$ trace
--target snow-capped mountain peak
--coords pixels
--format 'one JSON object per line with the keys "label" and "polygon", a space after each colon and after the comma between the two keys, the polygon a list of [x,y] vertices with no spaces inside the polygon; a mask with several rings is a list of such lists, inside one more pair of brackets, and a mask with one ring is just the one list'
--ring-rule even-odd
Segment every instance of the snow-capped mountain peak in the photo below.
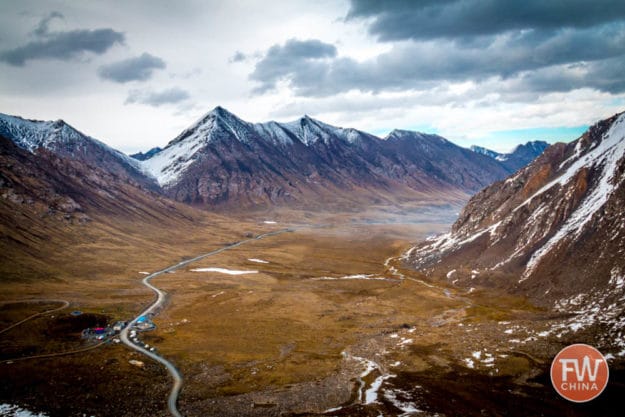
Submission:
{"label": "snow-capped mountain peak", "polygon": [[446,139],[438,135],[434,134],[428,134],[420,132],[408,130],[400,129],[393,129],[385,138],[385,140],[417,140],[425,142],[431,141],[435,141],[443,143],[449,143]]}
{"label": "snow-capped mountain peak", "polygon": [[74,128],[61,119],[54,121],[45,121],[29,120],[0,113],[0,135],[12,141],[19,147],[35,154],[39,149],[44,149],[62,157],[80,161],[89,165],[99,166],[123,176],[128,176],[144,185],[153,186],[153,182],[144,176],[141,171],[140,162],[112,148],[98,140],[84,134]]}
{"label": "snow-capped mountain peak", "polygon": [[[437,153],[446,150],[463,151],[440,136],[407,131],[395,130],[387,139],[394,139],[396,135],[398,140],[383,140],[375,136],[355,129],[332,126],[306,115],[292,122],[282,123],[272,121],[264,123],[249,123],[239,118],[222,107],[218,106],[206,114],[172,141],[162,150],[142,162],[142,167],[163,187],[169,190],[179,186],[188,177],[203,176],[201,166],[217,164],[222,175],[230,177],[240,170],[253,172],[261,179],[261,172],[268,167],[272,177],[287,166],[291,169],[298,169],[314,177],[318,168],[308,165],[319,163],[353,165],[353,171],[373,169],[371,164],[388,163],[388,167],[379,172],[387,172],[392,164],[378,153],[386,146],[388,153],[400,152],[401,148],[425,150],[429,157],[435,157]],[[463,176],[446,177],[473,186],[484,181],[473,174]],[[489,175],[499,176],[503,168],[489,165]],[[332,164],[332,168],[323,166],[324,173],[338,172]],[[303,182],[316,181],[303,176],[298,181]],[[416,166],[403,155],[406,164]],[[352,154],[349,162],[340,159]],[[465,159],[459,166],[472,158],[464,154]],[[190,190],[192,185],[183,185]],[[423,153],[416,158],[426,157]],[[191,198],[198,198],[196,193]]]}

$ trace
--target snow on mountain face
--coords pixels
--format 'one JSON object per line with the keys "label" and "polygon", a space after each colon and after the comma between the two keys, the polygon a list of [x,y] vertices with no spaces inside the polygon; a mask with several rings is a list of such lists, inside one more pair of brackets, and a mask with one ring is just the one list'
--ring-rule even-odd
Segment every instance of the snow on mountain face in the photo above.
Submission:
{"label": "snow on mountain face", "polygon": [[[450,269],[455,269],[454,283],[461,285],[481,281],[490,285],[511,286],[527,292],[545,302],[578,291],[596,290],[608,284],[610,270],[625,266],[625,182],[625,113],[598,123],[576,141],[568,145],[561,144],[553,146],[531,164],[506,180],[494,184],[474,196],[463,210],[450,232],[411,250],[405,255],[404,259],[430,275],[444,276]],[[473,273],[468,271],[479,271],[479,278]]]}
{"label": "snow on mountain face", "polygon": [[[27,120],[17,117],[1,114],[0,117],[0,134],[11,139],[20,147],[27,150],[32,153],[38,148],[42,147],[46,148],[58,135],[58,130],[62,130],[62,122],[50,122],[51,121],[42,122]],[[57,128],[53,125],[57,123]]]}
{"label": "snow on mountain face", "polygon": [[504,155],[497,152],[480,146],[474,145],[473,144],[470,148],[472,151],[480,154],[488,156],[494,159],[496,159],[501,157]]}
{"label": "snow on mountain face", "polygon": [[427,134],[419,132],[412,131],[399,129],[393,129],[385,138],[386,141],[399,140],[404,139],[424,141],[437,141],[441,143],[450,143],[446,139],[440,136],[433,134]]}
{"label": "snow on mountain face", "polygon": [[272,121],[267,123],[258,123],[253,125],[255,130],[259,133],[260,136],[269,139],[272,143],[276,145],[289,146],[294,144],[297,139],[294,138],[294,134],[290,131],[283,125],[276,122]]}
{"label": "snow on mountain face", "polygon": [[126,155],[114,149],[95,139],[83,134],[67,124],[63,120],[51,121],[38,121],[28,120],[0,113],[0,135],[4,136],[10,139],[20,147],[33,153],[40,148],[48,149],[58,154],[59,150],[69,151],[76,149],[84,150],[87,145],[95,145],[107,152],[113,154],[117,157],[134,166],[138,167],[138,164]]}
{"label": "snow on mountain face", "polygon": [[278,148],[290,147],[299,144],[309,147],[321,142],[327,144],[337,138],[347,143],[355,143],[364,138],[371,138],[372,136],[354,129],[344,129],[328,125],[306,116],[296,121],[288,123],[279,123],[272,121],[265,123],[247,123],[221,107],[216,107],[172,141],[162,150],[151,157],[141,162],[142,169],[158,181],[160,186],[169,187],[177,183],[187,170],[199,157],[204,147],[218,142],[235,140],[252,149],[263,143]]}
{"label": "snow on mountain face", "polygon": [[469,148],[474,152],[488,156],[498,161],[511,173],[515,172],[528,164],[544,152],[544,150],[550,145],[546,142],[542,141],[531,141],[524,144],[518,145],[511,153],[501,153],[482,147],[473,145]]}
{"label": "snow on mountain face", "polygon": [[[11,139],[20,147],[33,153],[39,148],[44,148],[49,150],[53,150],[61,146],[73,144],[79,146],[86,140],[91,140],[101,146],[107,146],[100,142],[86,136],[71,127],[61,120],[53,121],[38,121],[26,120],[18,117],[0,114],[0,134]],[[112,152],[117,152],[111,149]]]}
{"label": "snow on mountain face", "polygon": [[321,142],[325,144],[329,144],[333,138],[338,138],[348,143],[354,143],[363,138],[371,135],[350,128],[346,129],[329,125],[312,118],[305,116],[296,121],[282,124],[283,128],[287,130],[306,146],[310,146],[316,143]]}
{"label": "snow on mountain face", "polygon": [[0,113],[0,135],[12,141],[19,147],[35,154],[40,149],[44,149],[61,157],[79,161],[90,165],[94,165],[119,175],[132,178],[144,185],[153,186],[152,182],[142,174],[139,162],[99,141],[80,132],[61,120],[53,121],[36,121],[23,119],[19,117],[7,115]]}
{"label": "snow on mountain face", "polygon": [[[335,127],[306,116],[290,123],[247,123],[221,107],[217,107],[169,143],[163,150],[141,163],[142,168],[159,183],[165,194],[180,201],[218,206],[271,204],[300,204],[312,201],[321,204],[320,195],[326,196],[327,200],[337,201],[348,197],[341,192],[354,193],[356,198],[383,201],[391,190],[406,193],[405,197],[416,198],[424,192],[456,192],[460,195],[477,190],[491,182],[504,177],[507,172],[497,163],[484,156],[479,156],[438,136],[405,131],[399,131],[384,140],[355,129]],[[362,196],[364,190],[368,190],[366,198]]]}
{"label": "snow on mountain face", "polygon": [[610,197],[615,191],[617,186],[621,185],[625,177],[622,172],[618,173],[619,163],[625,157],[625,114],[622,114],[612,125],[600,142],[596,144],[581,158],[568,160],[562,163],[563,167],[569,166],[558,178],[544,186],[522,204],[519,208],[530,203],[532,199],[536,198],[553,187],[558,186],[562,187],[571,182],[582,169],[589,169],[596,168],[599,172],[599,179],[594,187],[585,197],[581,203],[560,228],[541,248],[534,252],[527,264],[523,277],[524,280],[530,275],[543,256],[556,246],[564,239],[576,239],[585,227],[606,203]]}

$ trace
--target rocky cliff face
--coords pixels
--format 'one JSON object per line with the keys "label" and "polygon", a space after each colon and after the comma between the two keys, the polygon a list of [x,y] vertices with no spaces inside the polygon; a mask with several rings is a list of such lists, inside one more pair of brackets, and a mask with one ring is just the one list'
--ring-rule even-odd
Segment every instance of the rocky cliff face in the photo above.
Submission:
{"label": "rocky cliff face", "polygon": [[624,295],[625,257],[625,125],[625,114],[620,114],[596,124],[577,140],[569,144],[556,144],[528,166],[505,180],[497,182],[474,196],[465,207],[449,233],[435,238],[409,251],[403,259],[427,274],[445,279],[454,284],[467,287],[481,285],[504,287],[530,296],[538,303],[550,306],[565,306],[583,299],[613,301]]}

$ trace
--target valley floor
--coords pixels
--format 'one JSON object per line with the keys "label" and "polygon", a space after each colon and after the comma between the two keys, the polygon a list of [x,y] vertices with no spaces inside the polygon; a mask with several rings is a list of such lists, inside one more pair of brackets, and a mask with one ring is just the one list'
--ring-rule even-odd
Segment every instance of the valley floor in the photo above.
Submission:
{"label": "valley floor", "polygon": [[[175,247],[167,261],[167,248],[177,237],[166,237],[153,258],[139,247],[121,254],[114,245],[97,248],[97,262],[88,263],[93,254],[73,253],[67,260],[81,265],[72,269],[73,277],[43,282],[0,282],[0,331],[39,312],[44,312],[0,334],[0,403],[18,405],[51,416],[85,415],[108,416],[164,416],[171,382],[164,367],[113,341],[96,346],[80,338],[81,329],[133,318],[154,296],[140,283],[145,274],[208,251],[273,230],[291,228],[295,231],[253,241],[154,278],[151,283],[169,294],[165,308],[153,319],[157,329],[140,335],[141,340],[177,366],[185,380],[177,406],[185,416],[345,415],[548,416],[619,415],[620,398],[625,394],[625,377],[621,363],[611,362],[611,381],[605,393],[589,404],[572,404],[558,397],[546,376],[553,356],[570,342],[593,342],[592,332],[556,335],[548,330],[569,319],[536,308],[523,299],[485,289],[461,290],[445,283],[425,281],[422,275],[403,267],[396,257],[415,240],[446,229],[457,208],[448,206],[447,214],[428,222],[416,217],[399,224],[388,221],[398,213],[307,217],[299,213],[268,213],[244,220],[204,226]],[[17,360],[26,357],[92,348],[64,356]],[[57,310],[65,299],[71,306]]]}

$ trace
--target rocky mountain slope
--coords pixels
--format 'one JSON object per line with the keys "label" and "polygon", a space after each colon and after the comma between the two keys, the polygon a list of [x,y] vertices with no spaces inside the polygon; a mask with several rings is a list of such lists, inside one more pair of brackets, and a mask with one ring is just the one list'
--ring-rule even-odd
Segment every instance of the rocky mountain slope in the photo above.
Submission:
{"label": "rocky mountain slope", "polygon": [[[74,251],[78,242],[88,241],[98,236],[105,243],[119,238],[120,243],[134,239],[126,235],[130,227],[145,228],[160,228],[190,226],[200,216],[190,208],[172,201],[142,186],[131,178],[133,171],[124,169],[122,163],[113,164],[113,172],[79,160],[62,156],[44,147],[37,148],[32,152],[16,145],[12,140],[0,135],[0,274],[3,280],[22,279],[26,277],[44,277],[51,273],[50,264],[64,262],[62,257]],[[101,150],[100,158],[116,158],[115,154],[107,156],[107,150]],[[78,152],[89,151],[83,148]]]}
{"label": "rocky mountain slope", "polygon": [[549,146],[548,142],[540,141],[531,141],[524,144],[518,145],[511,153],[499,153],[489,149],[475,145],[470,148],[473,151],[490,157],[498,161],[512,174],[527,165],[543,153]]}
{"label": "rocky mountain slope", "polygon": [[334,200],[380,202],[390,195],[412,198],[422,198],[430,193],[461,192],[474,192],[507,174],[506,169],[493,159],[459,147],[439,136],[405,131],[394,131],[384,139],[353,129],[345,129],[331,126],[306,116],[292,123],[248,123],[218,106],[173,140],[161,151],[142,162],[144,169],[154,177],[167,195],[179,201],[195,204],[250,206],[268,204],[320,204]]}
{"label": "rocky mountain slope", "polygon": [[108,146],[103,143],[80,132],[62,120],[52,121],[38,121],[28,120],[0,113],[0,136],[12,141],[20,148],[34,154],[45,151],[68,160],[77,161],[89,166],[103,170],[124,179],[156,191],[157,187],[155,180],[144,174],[138,161]]}
{"label": "rocky mountain slope", "polygon": [[[607,307],[625,295],[625,150],[625,114],[620,114],[597,123],[573,143],[553,145],[531,164],[514,175],[481,191],[470,200],[449,232],[409,251],[404,259],[430,276],[437,276],[457,285],[466,286],[488,285],[508,288],[529,295],[538,303],[549,306],[579,306],[590,300],[586,305]],[[617,315],[622,314],[621,309],[612,309]]]}

